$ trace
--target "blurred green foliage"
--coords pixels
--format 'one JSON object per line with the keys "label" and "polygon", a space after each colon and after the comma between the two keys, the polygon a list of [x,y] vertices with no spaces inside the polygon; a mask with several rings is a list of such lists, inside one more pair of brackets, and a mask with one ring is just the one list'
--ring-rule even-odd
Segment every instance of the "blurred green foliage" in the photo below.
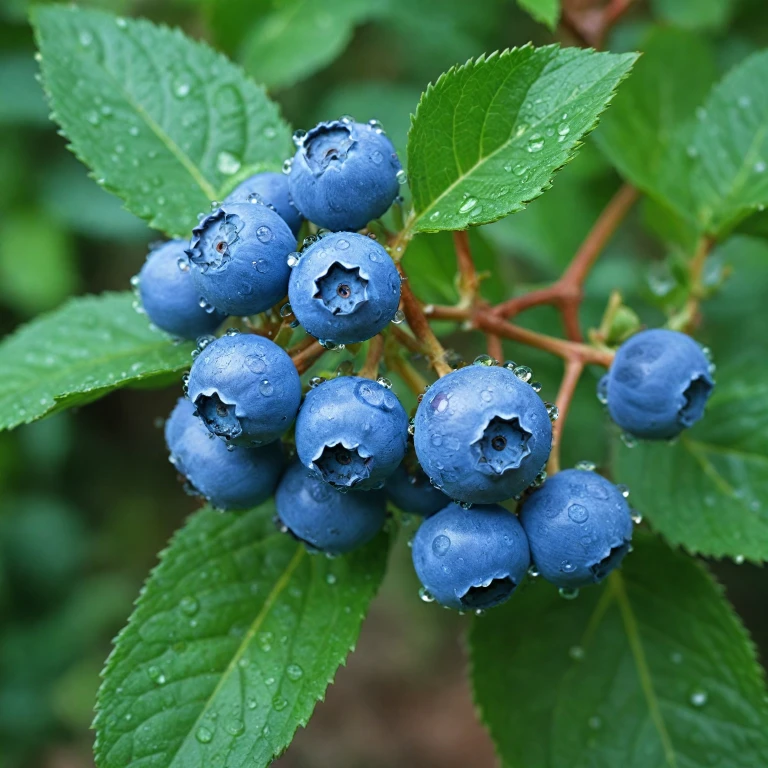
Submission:
{"label": "blurred green foliage", "polygon": [[[158,550],[196,504],[180,493],[154,421],[169,411],[177,392],[122,391],[99,403],[0,436],[0,768],[53,767],[60,749],[74,749],[73,766],[90,765],[90,718],[101,665]],[[342,114],[381,119],[401,154],[418,96],[442,71],[473,56],[527,42],[551,43],[553,36],[511,0],[372,0],[339,0],[321,5],[303,0],[104,0],[82,3],[168,23],[209,41],[267,84],[289,122],[300,128]],[[26,0],[0,2],[0,327],[3,334],[36,313],[56,307],[72,293],[124,290],[156,235],[90,178],[57,133],[37,82]],[[576,160],[559,174],[552,190],[521,213],[471,233],[479,268],[490,273],[481,290],[493,302],[556,278],[620,182],[591,139]],[[677,263],[691,241],[679,219],[656,203],[645,202],[613,241],[589,279],[582,317],[584,327],[597,327],[611,291],[617,288],[645,324],[659,323],[676,298]],[[768,8],[762,0],[657,0],[639,3],[614,30],[606,47],[617,52],[642,47],[651,26],[664,25],[694,31],[700,44],[713,52],[718,77],[768,41]],[[710,305],[702,336],[719,348],[736,348],[764,313],[765,281],[755,279],[751,265],[765,270],[763,242],[768,229],[759,218],[744,225],[751,233],[730,241],[709,258],[713,282],[726,281]],[[423,668],[451,676],[433,660],[446,625],[456,630],[459,619],[421,608],[404,546],[397,554],[380,603],[388,621],[378,628],[382,636],[399,635],[408,658],[385,661],[400,673]],[[405,260],[414,287],[429,301],[450,302],[456,299],[451,235],[418,236]],[[583,377],[565,431],[563,465],[585,458],[604,462],[608,430],[594,395],[594,376]],[[764,606],[768,588],[755,568],[721,566],[730,594],[765,654],[768,638]],[[562,372],[559,360],[509,344],[505,354],[532,366],[547,399],[553,399]],[[539,308],[519,319],[525,326],[559,334],[559,320],[553,309]],[[461,357],[475,357],[483,339],[452,333],[447,339]],[[348,765],[372,764],[364,745],[346,745]],[[403,683],[401,696],[415,695],[412,687]]]}

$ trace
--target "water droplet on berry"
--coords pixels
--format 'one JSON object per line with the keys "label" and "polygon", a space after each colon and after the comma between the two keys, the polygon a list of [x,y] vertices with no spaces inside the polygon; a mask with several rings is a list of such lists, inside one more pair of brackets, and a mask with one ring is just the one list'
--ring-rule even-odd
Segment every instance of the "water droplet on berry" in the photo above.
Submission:
{"label": "water droplet on berry", "polygon": [[425,587],[421,586],[418,592],[419,597],[423,602],[428,603],[434,602],[434,598]]}
{"label": "water droplet on berry", "polygon": [[527,366],[521,365],[514,368],[514,373],[517,378],[526,383],[530,381],[533,375],[532,369]]}
{"label": "water droplet on berry", "polygon": [[270,228],[266,226],[259,226],[256,231],[256,235],[258,239],[261,243],[266,243],[270,242],[273,238],[273,234]]}

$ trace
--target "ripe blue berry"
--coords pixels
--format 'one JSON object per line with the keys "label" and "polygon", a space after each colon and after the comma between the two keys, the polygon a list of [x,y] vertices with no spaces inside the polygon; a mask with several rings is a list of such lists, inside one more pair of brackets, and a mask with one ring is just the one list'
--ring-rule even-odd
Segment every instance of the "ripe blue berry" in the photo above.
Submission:
{"label": "ripe blue berry", "polygon": [[216,438],[206,429],[201,420],[195,413],[195,406],[187,399],[180,399],[166,423],[165,436],[170,455],[170,460],[197,493],[207,499],[214,507],[225,510],[250,508],[260,504],[272,495],[276,487],[284,465],[282,449],[279,442],[262,447],[238,446],[231,451],[222,440]]}
{"label": "ripe blue berry", "polygon": [[594,472],[572,469],[559,472],[550,478],[524,501],[520,518],[528,538],[533,562],[543,577],[559,587],[576,588],[600,581],[612,570],[618,566],[630,547],[633,527],[630,508],[621,491],[609,481]]}
{"label": "ripe blue berry", "polygon": [[386,387],[374,381],[354,376],[343,376],[323,383],[308,392],[297,419],[295,433],[296,448],[300,461],[318,477],[336,488],[365,490],[378,487],[396,468],[404,457],[407,443],[407,416],[397,397]]}
{"label": "ripe blue berry", "polygon": [[289,177],[289,189],[296,206],[306,218],[318,225],[336,231],[361,229],[370,221],[383,215],[398,195],[398,176],[401,166],[392,144],[377,125],[356,123],[347,118],[319,124],[306,134],[293,160]]}
{"label": "ripe blue berry", "polygon": [[288,180],[285,174],[272,172],[262,172],[254,175],[237,186],[225,199],[225,203],[261,203],[274,206],[277,212],[288,225],[296,237],[302,224],[303,218],[291,199],[288,188]]}
{"label": "ripe blue berry", "polygon": [[415,419],[414,444],[419,461],[429,478],[452,499],[472,503],[491,503],[503,501],[522,493],[535,479],[546,463],[551,449],[552,431],[547,409],[535,391],[507,368],[472,365],[449,373],[431,386],[419,405]]}
{"label": "ripe blue berry", "polygon": [[341,494],[325,483],[311,475],[303,465],[296,461],[285,473],[278,487],[275,498],[278,517],[293,536],[312,548],[331,554],[343,554],[361,546],[373,538],[382,527],[386,518],[386,500],[383,491],[372,491],[365,493]]}
{"label": "ripe blue berry", "polygon": [[150,321],[163,330],[176,337],[192,339],[211,333],[222,323],[226,315],[211,308],[210,313],[200,306],[200,293],[195,285],[185,258],[186,242],[179,240],[172,240],[151,251],[139,274],[138,288],[142,305]]}
{"label": "ripe blue berry", "polygon": [[295,316],[308,333],[316,338],[343,344],[359,342],[373,337],[391,321],[397,311],[400,297],[400,278],[394,263],[382,246],[369,238],[359,234],[343,232],[327,235],[308,247],[292,270],[289,285],[289,300]]}
{"label": "ripe blue berry", "polygon": [[629,434],[644,439],[671,439],[703,417],[706,403],[714,386],[709,361],[698,343],[683,333],[662,329],[643,331],[631,337],[619,348],[609,371],[600,382],[599,395],[606,404],[613,421]]}
{"label": "ripe blue berry", "polygon": [[392,502],[405,513],[420,515],[426,517],[435,513],[450,503],[450,499],[430,483],[429,479],[418,464],[415,457],[411,455],[406,458],[387,480],[385,486],[388,495]]}
{"label": "ripe blue berry", "polygon": [[260,445],[274,441],[291,427],[301,402],[301,385],[299,376],[289,356],[278,346],[266,338],[249,334],[238,334],[217,339],[206,346],[193,363],[187,385],[189,398],[195,405],[208,429],[214,434],[235,444]]}
{"label": "ripe blue berry", "polygon": [[187,254],[193,278],[199,292],[209,304],[231,315],[251,315],[264,311],[286,296],[290,269],[287,264],[287,255],[295,249],[296,240],[289,227],[277,213],[265,205],[244,203],[226,203],[216,211],[205,217],[194,230]]}
{"label": "ripe blue berry", "polygon": [[425,520],[418,530],[412,544],[412,557],[417,575],[427,592],[442,605],[459,610],[473,610],[490,608],[507,600],[524,578],[530,564],[529,548],[525,533],[516,516],[498,505],[483,505],[467,510],[456,504],[451,504]]}

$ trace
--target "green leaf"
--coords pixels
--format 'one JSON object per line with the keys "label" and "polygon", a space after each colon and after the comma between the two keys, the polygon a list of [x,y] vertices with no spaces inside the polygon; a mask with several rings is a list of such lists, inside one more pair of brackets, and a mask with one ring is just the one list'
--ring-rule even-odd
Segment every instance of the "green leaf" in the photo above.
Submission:
{"label": "green leaf", "polygon": [[593,128],[619,82],[625,77],[637,57],[633,54],[618,55],[554,46],[539,48],[527,46],[481,57],[446,72],[423,94],[408,136],[408,167],[415,212],[414,228],[419,231],[453,230],[493,221],[519,210],[550,186],[553,173],[572,158],[581,138]]}
{"label": "green leaf", "polygon": [[718,371],[717,383],[704,418],[674,444],[641,443],[633,448],[617,447],[615,462],[615,477],[630,488],[632,503],[660,533],[672,543],[681,545],[691,552],[716,557],[728,556],[760,561],[768,560],[768,384],[762,370],[754,371],[755,361],[751,360],[743,366]]}
{"label": "green leaf", "polygon": [[603,586],[585,588],[575,601],[562,600],[553,586],[538,582],[523,590],[506,605],[473,622],[469,643],[476,705],[495,742],[503,766],[563,768],[640,768],[720,766],[754,768],[768,761],[768,715],[765,685],[749,638],[715,582],[698,563],[646,536],[637,536],[636,550]]}
{"label": "green leaf", "polygon": [[151,385],[167,383],[168,377],[190,367],[191,344],[173,344],[168,336],[150,326],[145,316],[137,314],[132,307],[133,296],[129,293],[108,293],[98,296],[88,296],[72,299],[59,309],[23,326],[0,343],[0,359],[3,371],[3,386],[0,392],[0,429],[12,428],[64,409],[92,401],[115,389],[134,384]]}
{"label": "green leaf", "polygon": [[146,585],[127,627],[121,633],[107,663],[98,700],[96,758],[98,768],[121,768],[150,765],[160,768],[191,768],[215,765],[265,767],[289,744],[297,726],[306,724],[314,707],[356,641],[363,618],[384,574],[389,540],[385,533],[352,555],[333,559],[309,555],[304,546],[287,535],[277,534],[272,519],[274,507],[269,504],[243,514],[222,514],[206,509],[195,514],[173,540]]}
{"label": "green leaf", "polygon": [[658,18],[678,26],[691,29],[717,29],[726,25],[730,18],[733,8],[733,0],[652,0],[651,5],[654,13]]}
{"label": "green leaf", "polygon": [[696,124],[688,154],[694,157],[693,172],[690,178],[690,187],[697,204],[697,217],[705,231],[714,234],[722,234],[755,210],[768,204],[768,50],[753,55],[732,71],[713,89]]}
{"label": "green leaf", "polygon": [[560,16],[560,0],[517,0],[519,6],[529,14],[535,20],[547,26],[552,30],[556,29]]}
{"label": "green leaf", "polygon": [[280,0],[273,4],[273,8],[255,22],[243,45],[242,61],[247,71],[270,88],[285,87],[302,80],[327,65],[343,52],[350,41],[356,26],[381,11],[385,0],[325,0],[321,3],[311,0]]}
{"label": "green leaf", "polygon": [[186,236],[195,223],[195,213],[208,210],[212,200],[220,200],[242,179],[259,170],[278,168],[289,149],[289,129],[261,87],[248,80],[242,70],[204,44],[187,39],[181,32],[140,20],[126,20],[101,12],[47,5],[37,7],[32,16],[42,57],[42,73],[54,114],[77,156],[88,165],[101,184],[122,198],[130,210],[173,237]]}
{"label": "green leaf", "polygon": [[661,194],[659,189],[670,146],[678,129],[693,118],[696,108],[701,105],[717,76],[713,54],[706,41],[694,33],[671,29],[654,29],[646,39],[643,48],[644,52],[628,81],[620,90],[595,134],[595,141],[621,174],[633,184],[650,193]]}
{"label": "green leaf", "polygon": [[74,261],[72,242],[67,231],[39,211],[14,210],[0,226],[0,283],[3,287],[2,302],[24,314],[30,315],[51,309],[77,289],[78,277]]}

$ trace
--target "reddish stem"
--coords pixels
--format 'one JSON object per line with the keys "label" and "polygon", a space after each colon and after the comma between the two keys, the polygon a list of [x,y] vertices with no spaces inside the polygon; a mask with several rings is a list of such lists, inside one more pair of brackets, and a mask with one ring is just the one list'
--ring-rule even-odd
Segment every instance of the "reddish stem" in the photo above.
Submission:
{"label": "reddish stem", "polygon": [[577,385],[584,368],[584,362],[576,358],[566,360],[564,375],[556,399],[559,414],[558,419],[553,423],[552,448],[547,466],[548,474],[554,474],[560,470],[560,447],[562,434],[570,405]]}
{"label": "reddish stem", "polygon": [[293,363],[300,375],[304,373],[319,359],[320,359],[327,350],[316,340],[312,339],[311,343],[307,345],[302,349],[292,356]]}

